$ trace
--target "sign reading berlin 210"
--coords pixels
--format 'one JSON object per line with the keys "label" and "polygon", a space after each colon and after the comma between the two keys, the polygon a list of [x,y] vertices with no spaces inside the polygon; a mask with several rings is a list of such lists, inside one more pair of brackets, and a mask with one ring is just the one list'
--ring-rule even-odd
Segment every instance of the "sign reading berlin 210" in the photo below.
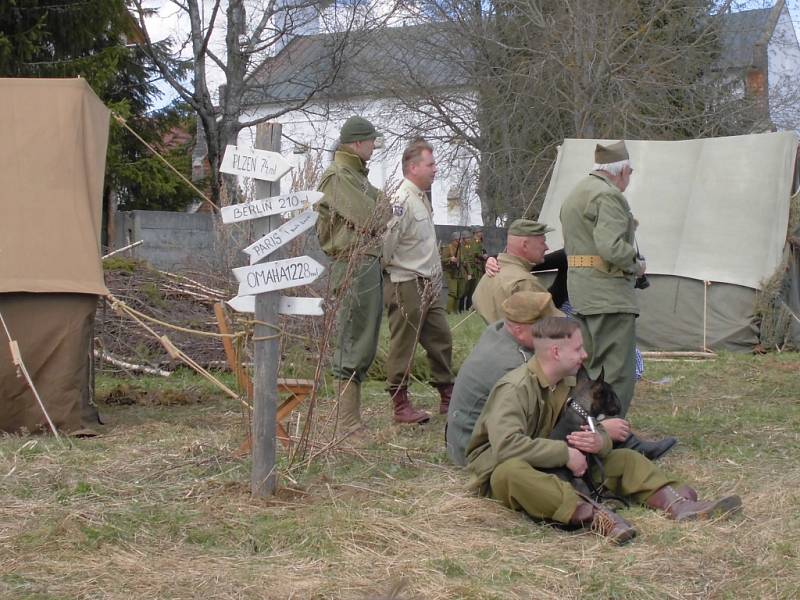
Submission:
{"label": "sign reading berlin 210", "polygon": [[324,195],[320,192],[314,191],[300,191],[287,194],[257,200],[250,202],[223,207],[220,212],[222,220],[225,224],[240,222],[301,209],[305,206],[314,204],[320,201]]}
{"label": "sign reading berlin 210", "polygon": [[324,267],[312,258],[308,256],[303,256],[243,267],[234,268],[233,272],[239,284],[238,292],[239,296],[256,294],[305,285],[314,281],[323,273]]}
{"label": "sign reading berlin 210", "polygon": [[233,145],[227,145],[220,167],[220,172],[271,181],[276,181],[293,168],[283,156],[276,152],[241,147]]}

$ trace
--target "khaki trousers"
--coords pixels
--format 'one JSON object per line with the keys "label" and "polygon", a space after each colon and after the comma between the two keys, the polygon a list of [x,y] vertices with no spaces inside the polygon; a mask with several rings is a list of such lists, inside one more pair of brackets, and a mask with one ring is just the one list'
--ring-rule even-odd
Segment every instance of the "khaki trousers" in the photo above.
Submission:
{"label": "khaki trousers", "polygon": [[[521,459],[511,459],[500,464],[492,473],[490,480],[491,496],[513,510],[522,510],[534,518],[551,520],[566,524],[575,511],[580,498],[570,484],[555,475],[540,472]],[[662,473],[653,463],[637,452],[625,448],[611,451],[603,461],[606,487],[614,494],[630,498],[641,504],[653,493],[664,486],[677,483]]]}
{"label": "khaki trousers", "polygon": [[449,384],[453,382],[453,374],[451,369],[452,355],[452,337],[446,318],[446,312],[439,299],[438,289],[434,289],[430,281],[423,278],[418,278],[410,281],[394,282],[386,279],[384,291],[384,299],[388,314],[390,338],[389,351],[386,364],[387,378],[390,389],[407,386],[409,381],[409,375],[417,343],[421,344],[426,351],[431,370],[431,381],[432,385]]}
{"label": "khaki trousers", "polygon": [[365,256],[352,269],[349,281],[345,280],[349,264],[344,261],[331,261],[331,277],[333,293],[341,299],[337,316],[336,347],[334,353],[332,371],[335,378],[341,380],[352,380],[357,383],[363,382],[370,367],[376,356],[383,305],[383,288],[382,273],[379,257]]}
{"label": "khaki trousers", "polygon": [[610,313],[612,314],[576,315],[581,327],[585,350],[589,357],[585,365],[590,376],[594,379],[598,377],[602,368],[604,372],[604,380],[611,385],[619,397],[622,408],[621,417],[625,417],[628,411],[634,395],[635,379],[635,350],[636,346],[635,315],[628,313]]}

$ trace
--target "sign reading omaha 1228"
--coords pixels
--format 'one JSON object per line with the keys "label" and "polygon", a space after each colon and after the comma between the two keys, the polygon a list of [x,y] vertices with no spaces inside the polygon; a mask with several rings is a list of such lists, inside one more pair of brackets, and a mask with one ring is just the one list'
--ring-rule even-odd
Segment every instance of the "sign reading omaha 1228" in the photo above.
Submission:
{"label": "sign reading omaha 1228", "polygon": [[244,267],[234,268],[233,272],[239,283],[238,296],[257,294],[309,284],[318,278],[324,272],[324,267],[308,255]]}

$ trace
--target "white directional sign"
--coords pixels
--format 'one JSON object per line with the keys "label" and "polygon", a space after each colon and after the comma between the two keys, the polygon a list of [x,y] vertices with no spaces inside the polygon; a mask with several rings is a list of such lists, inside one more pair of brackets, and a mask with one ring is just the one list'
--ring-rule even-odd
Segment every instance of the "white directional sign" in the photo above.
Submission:
{"label": "white directional sign", "polygon": [[314,226],[318,218],[318,213],[309,210],[302,213],[276,229],[271,231],[261,238],[243,250],[250,258],[250,265],[254,264],[270,254],[275,250],[281,247],[305,231]]}
{"label": "white directional sign", "polygon": [[279,153],[257,149],[240,147],[233,145],[227,145],[219,170],[224,173],[245,176],[268,181],[277,181],[293,167]]}
{"label": "white directional sign", "polygon": [[257,200],[250,202],[223,207],[220,212],[222,220],[226,224],[245,221],[276,214],[298,210],[319,202],[323,196],[322,192],[312,191],[300,191]]}
{"label": "white directional sign", "polygon": [[244,267],[234,268],[233,272],[239,283],[238,296],[249,295],[289,288],[309,284],[322,274],[325,268],[312,258],[308,256],[297,257]]}
{"label": "white directional sign", "polygon": [[[323,316],[322,298],[294,297],[281,296],[279,302],[279,313],[286,315],[300,315]],[[255,313],[255,296],[252,295],[248,296],[237,296],[227,302],[236,312]]]}

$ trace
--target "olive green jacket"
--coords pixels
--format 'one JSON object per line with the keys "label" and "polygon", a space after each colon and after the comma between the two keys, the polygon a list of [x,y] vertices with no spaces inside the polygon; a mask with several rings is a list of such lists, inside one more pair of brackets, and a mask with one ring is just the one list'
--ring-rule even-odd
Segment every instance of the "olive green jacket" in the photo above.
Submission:
{"label": "olive green jacket", "polygon": [[341,258],[346,260],[354,251],[377,257],[381,255],[381,238],[384,227],[389,217],[387,204],[384,211],[382,193],[370,183],[367,177],[368,170],[361,158],[348,152],[340,150],[335,153],[334,160],[323,174],[318,190],[325,195],[318,205],[319,218],[315,226],[321,247],[327,256],[333,259]]}
{"label": "olive green jacket", "polygon": [[[470,488],[483,490],[495,468],[509,459],[521,459],[535,468],[552,468],[566,466],[569,456],[567,442],[548,438],[562,412],[575,381],[575,377],[568,377],[553,385],[547,380],[535,355],[529,361],[505,375],[494,387],[475,425],[467,450],[467,468],[471,474]],[[602,430],[603,446],[599,456],[605,456],[611,450],[611,439]]]}
{"label": "olive green jacket", "polygon": [[[549,292],[530,272],[532,267],[531,263],[519,257],[504,253],[500,253],[497,258],[500,271],[495,277],[483,276],[480,280],[473,295],[473,306],[480,316],[489,324],[504,318],[501,308],[502,303],[513,294],[519,291]],[[562,312],[555,308],[551,301],[549,308],[542,316],[565,316]]]}
{"label": "olive green jacket", "polygon": [[560,214],[565,250],[568,256],[588,255],[599,256],[605,261],[603,267],[570,267],[567,280],[570,303],[578,313],[585,315],[608,313],[638,313],[634,290],[636,264],[634,238],[636,223],[627,201],[618,188],[599,172],[592,172],[577,185],[563,203]]}

